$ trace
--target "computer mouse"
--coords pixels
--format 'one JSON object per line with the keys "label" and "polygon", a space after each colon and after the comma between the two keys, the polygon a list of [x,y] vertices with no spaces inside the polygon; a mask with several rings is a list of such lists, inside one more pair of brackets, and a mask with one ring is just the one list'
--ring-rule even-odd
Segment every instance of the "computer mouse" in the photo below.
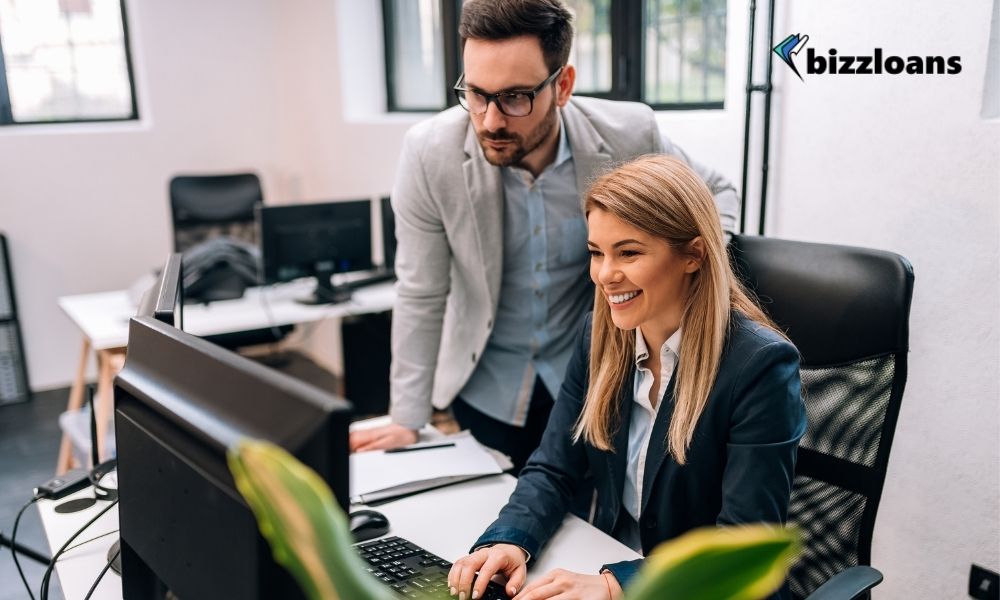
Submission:
{"label": "computer mouse", "polygon": [[389,521],[387,517],[381,513],[373,510],[364,509],[352,512],[349,515],[350,529],[356,542],[361,542],[375,538],[384,535],[389,532],[390,526]]}

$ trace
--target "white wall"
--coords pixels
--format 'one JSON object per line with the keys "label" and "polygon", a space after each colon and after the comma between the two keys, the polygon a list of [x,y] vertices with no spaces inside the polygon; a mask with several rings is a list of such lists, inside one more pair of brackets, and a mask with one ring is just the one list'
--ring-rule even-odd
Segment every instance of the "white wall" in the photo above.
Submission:
{"label": "white wall", "polygon": [[59,295],[123,288],[162,261],[172,245],[167,193],[169,177],[182,172],[224,172],[251,169],[260,172],[267,196],[279,195],[291,169],[287,152],[281,152],[282,113],[273,83],[278,74],[276,35],[268,0],[208,2],[127,2],[141,123],[8,127],[0,129],[0,227],[8,236],[32,387],[42,389],[66,384],[73,377],[81,336],[54,303]]}
{"label": "white wall", "polygon": [[976,562],[995,570],[1000,566],[998,519],[1000,512],[998,377],[998,297],[998,205],[1000,201],[1000,120],[984,121],[980,116],[992,1],[982,0],[950,4],[920,0],[875,3],[851,0],[836,3],[792,2],[776,35],[779,40],[791,33],[809,34],[809,45],[824,53],[833,46],[842,54],[870,54],[875,46],[897,55],[960,55],[964,70],[955,76],[805,76],[803,52],[796,61],[806,80],[802,82],[780,63],[775,66],[779,120],[769,234],[781,237],[874,247],[898,252],[912,261],[915,273],[909,374],[875,534],[874,564],[886,573],[876,598],[964,598],[970,563]]}
{"label": "white wall", "polygon": [[[869,246],[896,251],[911,259],[916,272],[909,379],[876,532],[875,563],[887,573],[878,598],[963,598],[970,561],[998,569],[998,455],[998,297],[998,212],[1000,157],[998,123],[979,119],[990,12],[990,0],[945,5],[927,0],[875,3],[848,0],[844,3],[780,2],[777,38],[793,32],[809,33],[813,47],[865,54],[876,45],[899,54],[960,54],[964,70],[958,77],[790,77],[777,62],[769,233],[782,237]],[[122,287],[161,260],[171,244],[166,189],[169,176],[182,171],[256,169],[262,174],[268,202],[374,196],[389,191],[403,132],[419,117],[379,117],[380,94],[344,102],[363,67],[380,62],[375,0],[292,0],[278,4],[264,0],[174,1],[128,2],[143,122],[138,126],[0,129],[0,226],[10,238],[33,386],[37,389],[67,384],[73,373],[80,336],[54,305],[57,296]],[[723,111],[661,114],[664,130],[694,157],[717,168],[738,184],[741,156],[746,6],[730,1],[727,109]],[[317,344],[328,338],[321,332],[310,338]]]}

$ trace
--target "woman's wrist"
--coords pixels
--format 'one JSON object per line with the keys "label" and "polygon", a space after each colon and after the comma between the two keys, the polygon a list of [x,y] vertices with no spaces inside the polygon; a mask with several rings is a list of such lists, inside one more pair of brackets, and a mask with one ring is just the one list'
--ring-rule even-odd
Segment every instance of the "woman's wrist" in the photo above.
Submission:
{"label": "woman's wrist", "polygon": [[601,571],[601,574],[605,581],[608,591],[609,600],[617,600],[623,596],[623,591],[617,579],[610,570]]}
{"label": "woman's wrist", "polygon": [[531,557],[530,553],[525,549],[519,545],[507,542],[497,542],[493,543],[489,543],[478,546],[473,549],[473,552],[481,549],[488,548],[501,545],[511,546],[521,551],[524,557],[525,563],[529,562]]}

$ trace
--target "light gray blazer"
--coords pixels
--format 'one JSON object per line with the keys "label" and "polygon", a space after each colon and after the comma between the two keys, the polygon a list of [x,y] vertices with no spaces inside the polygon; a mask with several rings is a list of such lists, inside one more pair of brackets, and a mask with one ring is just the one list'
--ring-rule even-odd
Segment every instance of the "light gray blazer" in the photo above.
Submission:
{"label": "light gray blazer", "polygon": [[[500,292],[503,250],[503,190],[500,169],[486,162],[466,111],[456,106],[414,126],[406,135],[391,200],[395,216],[397,293],[392,322],[391,411],[393,422],[417,429],[430,420],[433,407],[446,408],[460,391],[474,370],[491,332]],[[688,158],[660,134],[653,112],[647,105],[587,98],[574,98],[560,111],[573,156],[578,189],[582,195],[591,181],[614,165],[648,153],[666,152]],[[716,196],[725,230],[732,230],[739,204],[735,191],[720,175],[693,164]]]}

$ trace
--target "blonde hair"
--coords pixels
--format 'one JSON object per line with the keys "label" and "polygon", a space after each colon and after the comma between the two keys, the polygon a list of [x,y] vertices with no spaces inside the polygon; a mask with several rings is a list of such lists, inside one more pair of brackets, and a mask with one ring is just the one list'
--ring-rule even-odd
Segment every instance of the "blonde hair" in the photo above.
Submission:
{"label": "blonde hair", "polygon": [[[739,311],[752,320],[778,331],[774,324],[748,295],[732,271],[713,196],[698,175],[682,161],[665,155],[647,155],[628,163],[601,177],[592,184],[585,198],[585,214],[600,208],[631,226],[664,240],[677,252],[690,255],[692,240],[702,238],[705,253],[699,269],[691,275],[689,294],[681,317],[682,339],[675,383],[674,407],[667,441],[669,452],[680,465],[686,463],[686,453],[716,378],[732,310]],[[611,450],[615,431],[626,424],[620,423],[617,398],[634,363],[635,332],[618,329],[612,321],[608,303],[599,285],[595,293],[589,365],[589,384],[583,409],[574,429],[574,442],[582,439],[598,449]]]}

